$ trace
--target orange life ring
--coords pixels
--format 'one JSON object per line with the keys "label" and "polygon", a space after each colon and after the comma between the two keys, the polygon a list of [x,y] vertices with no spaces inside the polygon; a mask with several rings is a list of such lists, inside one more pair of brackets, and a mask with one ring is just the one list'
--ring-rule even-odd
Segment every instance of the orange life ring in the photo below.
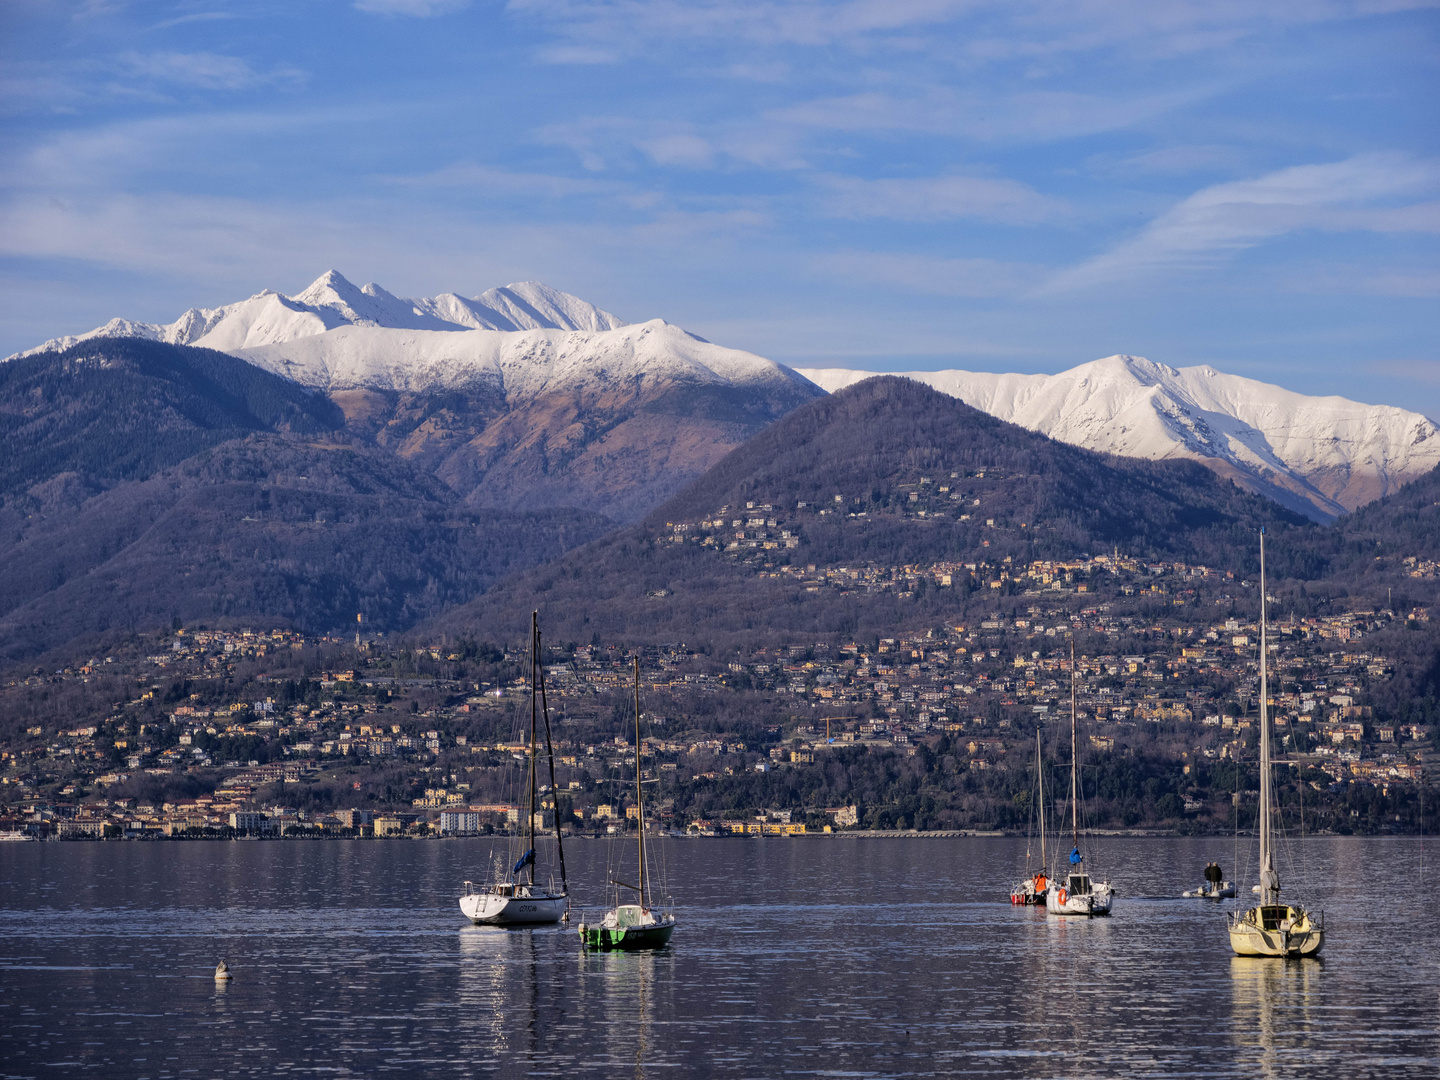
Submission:
{"label": "orange life ring", "polygon": [[1057,899],[1059,904],[1062,905],[1066,904],[1068,900],[1068,892],[1062,887],[1058,892]]}

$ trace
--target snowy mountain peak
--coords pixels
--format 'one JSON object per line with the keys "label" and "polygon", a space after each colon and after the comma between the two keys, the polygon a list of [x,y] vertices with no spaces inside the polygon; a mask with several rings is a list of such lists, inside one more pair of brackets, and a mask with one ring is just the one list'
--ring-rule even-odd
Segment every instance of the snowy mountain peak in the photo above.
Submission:
{"label": "snowy mountain peak", "polygon": [[[1440,464],[1440,430],[1426,416],[1395,407],[1368,405],[1337,397],[1312,397],[1201,366],[1178,369],[1140,357],[1116,354],[1052,375],[995,374],[952,371],[902,373],[995,416],[1068,443],[1101,452],[1153,459],[1192,458],[1246,487],[1319,520],[1328,520],[1388,493]],[[831,392],[876,374],[845,369],[798,369],[800,373]]]}
{"label": "snowy mountain peak", "polygon": [[[468,298],[452,292],[408,300],[372,283],[359,287],[331,269],[292,298],[270,290],[215,309],[192,308],[168,325],[116,319],[86,334],[54,339],[32,352],[67,348],[89,338],[128,336],[217,349],[319,389],[429,390],[487,383],[512,401],[560,390],[603,394],[644,384],[730,384],[795,401],[857,382],[875,373],[842,369],[789,369],[762,357],[713,344],[659,319],[632,325],[579,298],[537,282],[516,282]],[[1188,458],[1318,520],[1328,520],[1381,496],[1440,464],[1440,429],[1425,416],[1398,408],[1366,405],[1335,397],[1311,397],[1202,366],[1179,368],[1119,353],[1053,375],[995,374],[954,371],[904,373],[1001,419],[1095,451],[1149,459]]]}
{"label": "snowy mountain peak", "polygon": [[343,304],[348,298],[359,297],[362,292],[337,271],[331,269],[322,274],[309,286],[294,297],[297,302],[311,306],[325,306]]}
{"label": "snowy mountain peak", "polygon": [[534,330],[592,331],[611,330],[627,325],[623,320],[577,297],[536,282],[513,283],[466,299],[450,292],[434,298],[402,299],[373,282],[359,288],[334,269],[326,271],[293,298],[267,289],[247,299],[215,309],[190,308],[171,324],[149,324],[117,319],[87,333],[53,339],[21,355],[66,348],[93,337],[128,336],[233,351],[281,343],[320,334],[346,325],[458,333],[478,329],[506,332]]}
{"label": "snowy mountain peak", "polygon": [[117,319],[85,335],[52,340],[33,352],[66,348],[92,337],[128,336],[217,349],[317,389],[431,390],[487,383],[513,401],[561,389],[602,392],[645,384],[729,384],[803,400],[822,392],[787,368],[758,356],[717,346],[659,320],[633,325],[579,298],[537,282],[517,282],[467,298],[451,293],[419,299],[400,298],[375,283],[359,286],[330,269],[293,297],[268,290],[217,309],[189,309],[172,324],[146,324]]}

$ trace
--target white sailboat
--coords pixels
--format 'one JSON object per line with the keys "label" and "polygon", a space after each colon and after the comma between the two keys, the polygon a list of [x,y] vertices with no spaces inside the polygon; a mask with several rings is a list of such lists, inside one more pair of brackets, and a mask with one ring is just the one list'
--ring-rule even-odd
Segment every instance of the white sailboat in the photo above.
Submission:
{"label": "white sailboat", "polygon": [[1267,671],[1268,653],[1264,545],[1263,527],[1260,534],[1260,582],[1261,600],[1260,623],[1260,760],[1259,883],[1252,890],[1260,896],[1256,907],[1234,913],[1230,918],[1229,935],[1232,949],[1239,956],[1315,956],[1324,945],[1324,913],[1311,914],[1301,906],[1280,902],[1281,882],[1274,863],[1273,824],[1273,783],[1271,765]]}
{"label": "white sailboat", "polygon": [[1071,797],[1073,847],[1069,857],[1069,871],[1061,881],[1051,881],[1045,895],[1046,910],[1049,914],[1093,917],[1109,915],[1115,893],[1108,882],[1094,882],[1086,870],[1078,836],[1078,740],[1075,651],[1072,640],[1071,651],[1072,786]]}
{"label": "white sailboat", "polygon": [[538,626],[538,611],[532,615],[531,668],[531,708],[527,779],[528,806],[523,837],[525,850],[507,871],[508,859],[499,865],[490,882],[478,888],[471,882],[465,882],[465,894],[458,899],[462,913],[476,924],[499,925],[529,925],[557,923],[568,916],[568,897],[558,800],[554,808],[555,839],[561,883],[558,891],[552,882],[542,886],[537,879],[537,855],[535,827],[538,787],[538,747],[537,714],[543,715],[552,800],[556,798],[554,762],[540,654],[541,641]]}

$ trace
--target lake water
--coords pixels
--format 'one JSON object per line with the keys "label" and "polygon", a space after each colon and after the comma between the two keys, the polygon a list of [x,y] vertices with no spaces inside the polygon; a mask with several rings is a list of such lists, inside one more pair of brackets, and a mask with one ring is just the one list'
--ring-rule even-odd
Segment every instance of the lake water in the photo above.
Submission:
{"label": "lake water", "polygon": [[[1121,890],[1111,919],[1063,920],[1007,903],[1022,865],[1026,841],[996,838],[819,838],[668,841],[665,855],[679,922],[670,948],[654,955],[583,954],[573,928],[511,931],[469,926],[454,902],[463,879],[482,876],[492,857],[489,840],[0,844],[0,1074],[6,1077],[373,1076],[758,1077],[1433,1076],[1440,1065],[1440,949],[1431,840],[1319,838],[1304,843],[1305,901],[1326,911],[1328,938],[1323,961],[1233,959],[1218,905],[1169,898],[1198,883],[1207,859],[1234,869],[1231,840],[1133,839],[1104,841],[1091,862]],[[576,893],[598,905],[612,852],[605,841],[575,841],[566,846]],[[218,989],[211,972],[224,956],[236,979]]]}

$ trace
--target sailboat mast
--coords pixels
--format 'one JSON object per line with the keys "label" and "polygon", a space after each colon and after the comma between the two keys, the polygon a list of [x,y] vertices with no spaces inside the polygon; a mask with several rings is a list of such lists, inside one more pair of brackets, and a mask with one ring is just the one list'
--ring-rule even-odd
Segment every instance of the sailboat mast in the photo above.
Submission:
{"label": "sailboat mast", "polygon": [[[530,697],[531,701],[531,713],[529,759],[529,801],[527,821],[527,851],[533,852],[535,848],[534,827],[537,788],[536,764],[537,679],[538,663],[538,610],[532,612],[532,632],[531,651],[532,655]],[[535,860],[530,861],[531,885],[535,883]]]}
{"label": "sailboat mast", "polygon": [[1042,871],[1048,874],[1049,868],[1046,856],[1045,825],[1045,797],[1043,781],[1043,766],[1041,729],[1037,728],[1037,774],[1039,789],[1039,818],[1040,848]]}
{"label": "sailboat mast", "polygon": [[1071,795],[1072,813],[1072,833],[1075,849],[1078,850],[1078,740],[1076,710],[1075,664],[1075,652],[1073,639],[1071,645],[1071,709],[1072,731],[1072,791]]}
{"label": "sailboat mast", "polygon": [[639,678],[639,665],[637,656],[633,658],[635,707],[635,755],[636,759],[637,817],[639,836],[639,871],[640,901],[642,911],[646,909],[646,889],[644,844],[645,826],[643,810],[643,793],[642,789]]}
{"label": "sailboat mast", "polygon": [[1274,903],[1274,878],[1271,847],[1272,784],[1270,754],[1270,736],[1268,720],[1268,689],[1267,680],[1268,642],[1267,637],[1265,556],[1264,549],[1265,532],[1262,526],[1260,533],[1260,581],[1261,593],[1260,616],[1260,811],[1259,836],[1262,902]]}
{"label": "sailboat mast", "polygon": [[[558,793],[554,765],[553,745],[548,714],[548,703],[546,694],[543,663],[539,670],[539,686],[541,702],[541,715],[543,719],[553,807],[558,860],[561,877],[562,890],[568,898],[568,883],[563,848],[563,841]],[[541,651],[542,642],[537,627],[536,638],[536,651]]]}

